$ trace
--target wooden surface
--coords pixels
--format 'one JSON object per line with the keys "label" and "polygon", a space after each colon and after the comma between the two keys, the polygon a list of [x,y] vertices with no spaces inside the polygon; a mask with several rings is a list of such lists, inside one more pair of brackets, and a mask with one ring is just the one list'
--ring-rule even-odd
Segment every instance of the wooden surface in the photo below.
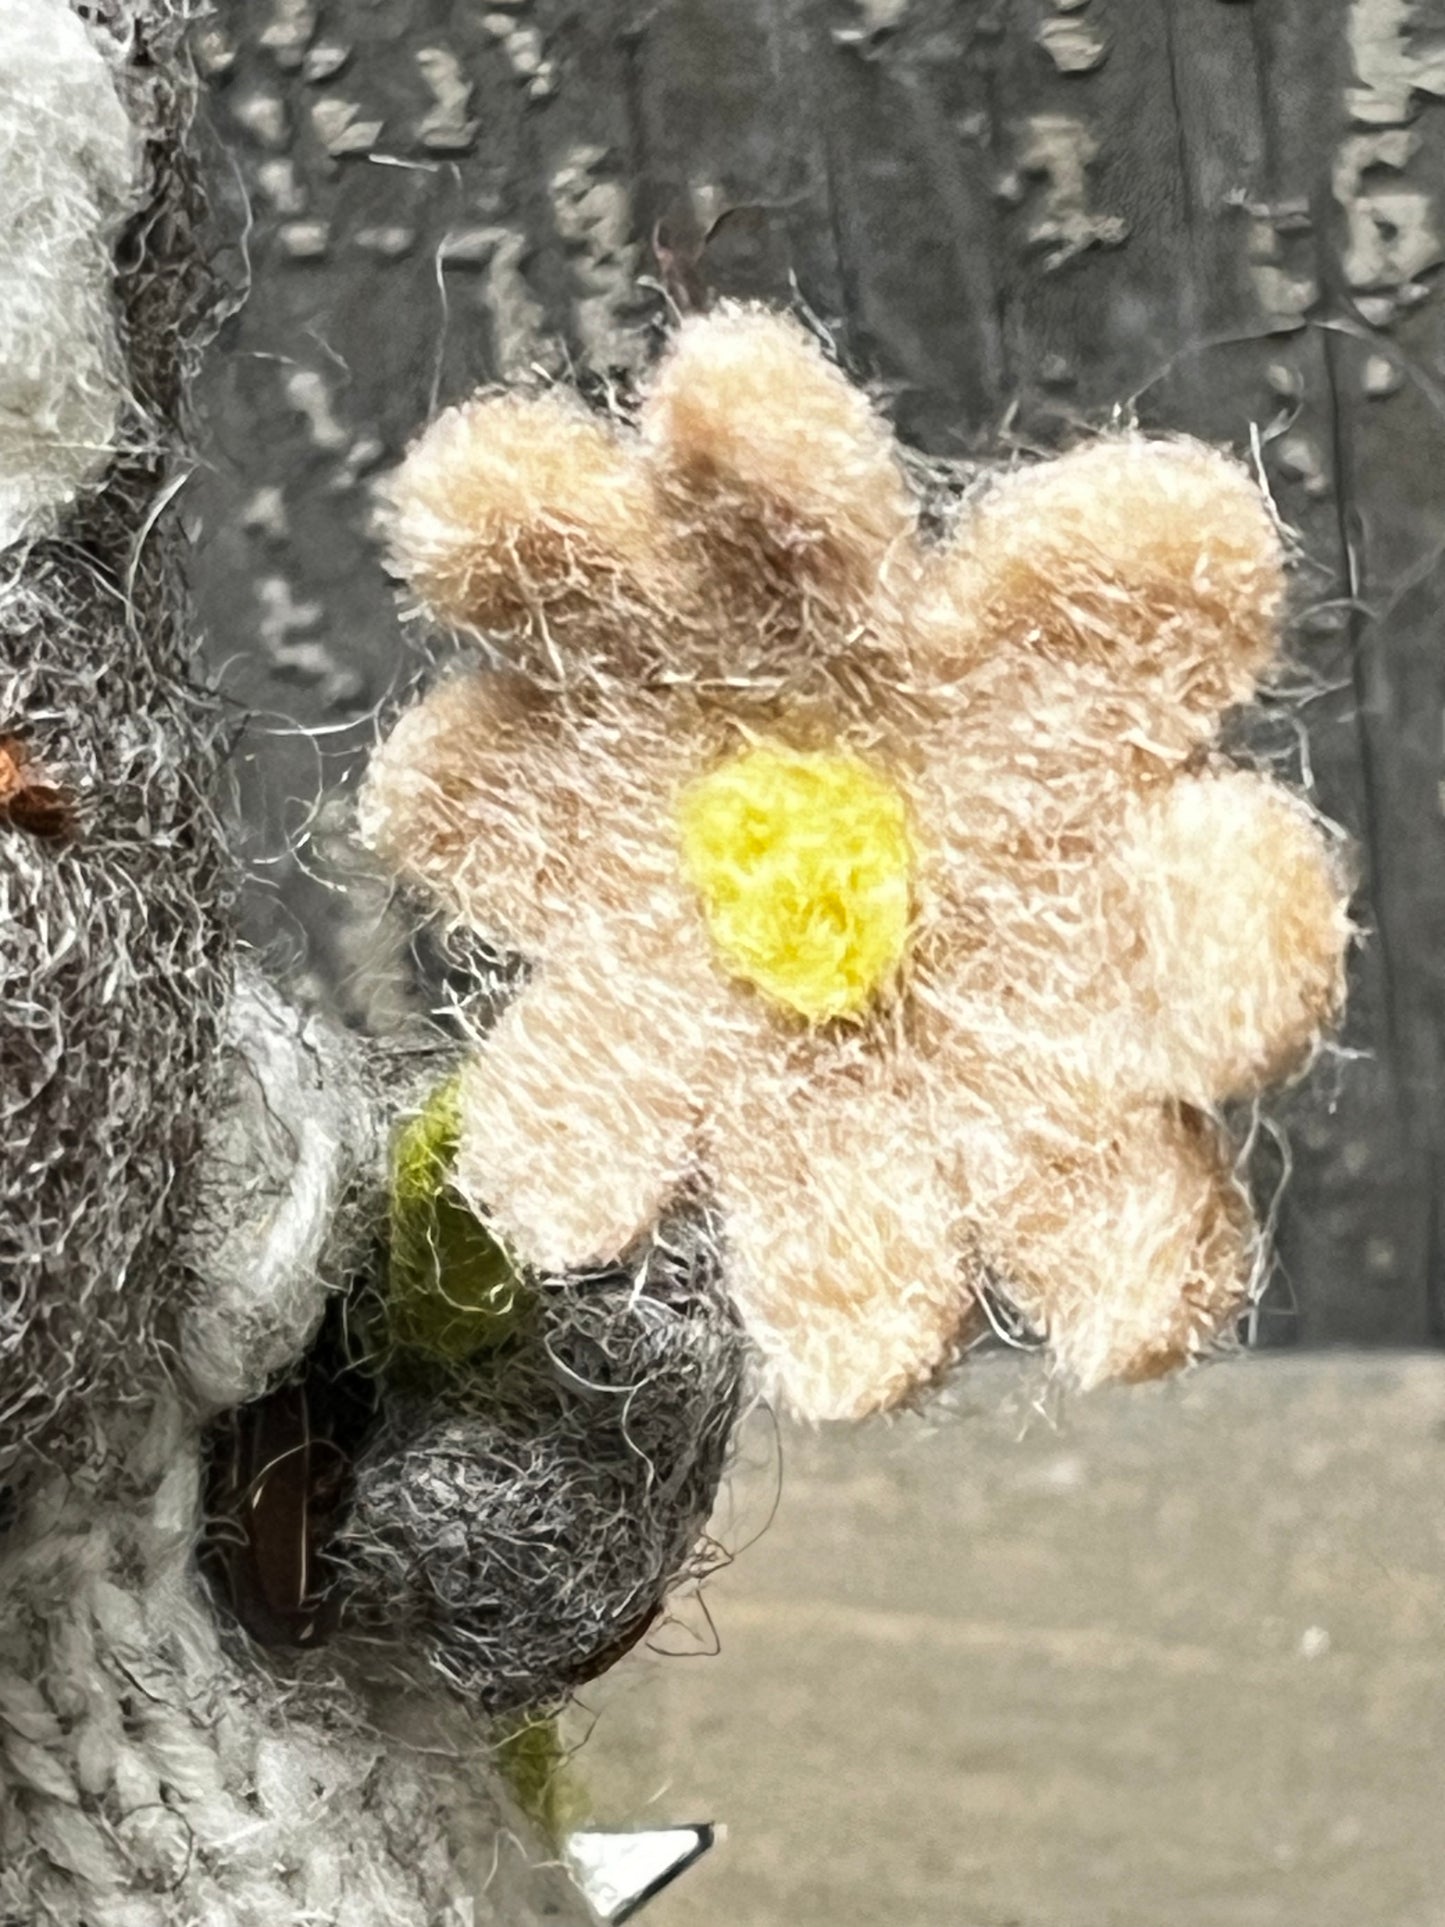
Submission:
{"label": "wooden surface", "polygon": [[[258,863],[252,933],[305,956],[314,984],[355,1019],[384,1024],[406,1003],[405,926],[375,892],[334,890],[343,789],[374,734],[373,711],[415,665],[367,531],[370,486],[438,401],[534,366],[626,387],[655,352],[667,314],[659,283],[693,301],[717,292],[804,303],[886,398],[903,435],[931,453],[970,461],[1060,442],[1118,409],[1259,451],[1282,515],[1300,534],[1293,672],[1249,734],[1358,839],[1365,929],[1344,1047],[1279,1108],[1294,1166],[1280,1221],[1281,1274],[1261,1324],[1272,1343],[1439,1341],[1445,1328],[1445,873],[1441,789],[1445,502],[1445,308],[1438,287],[1445,199],[1445,4],[1385,0],[498,0],[221,0],[199,46],[213,86],[219,241],[247,298],[226,329],[203,386],[204,468],[189,491],[211,656],[236,702],[256,712],[240,767]],[[1258,1157],[1262,1189],[1279,1166],[1268,1142]]]}
{"label": "wooden surface", "polygon": [[720,1525],[743,1555],[652,1639],[653,1647],[589,1690],[572,1718],[577,1776],[606,1822],[708,1817],[728,1826],[724,1845],[644,1916],[646,1927],[1441,1927],[1445,1840],[1438,1822],[1441,1736],[1445,1729],[1445,1522],[1438,1502],[1445,1418],[1445,1360],[1309,1357],[1226,1366],[1165,1387],[1092,1395],[1041,1418],[1004,1362],[971,1373],[961,1408],[884,1432],[839,1428],[784,1440],[781,1501],[766,1532],[779,1470],[772,1439],[759,1432]]}

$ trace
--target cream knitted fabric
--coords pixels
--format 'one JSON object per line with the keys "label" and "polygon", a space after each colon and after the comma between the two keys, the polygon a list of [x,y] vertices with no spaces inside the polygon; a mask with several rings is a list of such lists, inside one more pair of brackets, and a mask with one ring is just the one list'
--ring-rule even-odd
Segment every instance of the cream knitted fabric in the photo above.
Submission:
{"label": "cream knitted fabric", "polygon": [[147,1422],[118,1422],[103,1434],[104,1469],[39,1486],[0,1551],[0,1919],[9,1927],[327,1927],[515,1927],[537,1918],[584,1923],[590,1915],[559,1869],[527,1862],[544,1856],[502,1797],[477,1723],[444,1708],[406,1708],[419,1746],[400,1744],[341,1682],[288,1683],[221,1645],[214,1613],[193,1572],[200,1492],[196,1427],[175,1393],[159,1391]]}
{"label": "cream knitted fabric", "polygon": [[361,1065],[357,1040],[294,1010],[249,964],[241,964],[225,1022],[226,1101],[209,1135],[200,1210],[186,1255],[197,1278],[181,1321],[180,1350],[187,1378],[201,1406],[214,1411],[253,1398],[301,1355],[320,1321],[328,1288],[341,1286],[357,1235],[344,1208],[354,1187],[383,1183],[384,1132]]}
{"label": "cream knitted fabric", "polygon": [[115,436],[125,386],[111,294],[111,242],[123,215],[133,210],[138,153],[134,131],[117,96],[111,60],[63,0],[5,0],[0,15],[0,257],[0,547],[53,527],[56,512],[104,468]]}

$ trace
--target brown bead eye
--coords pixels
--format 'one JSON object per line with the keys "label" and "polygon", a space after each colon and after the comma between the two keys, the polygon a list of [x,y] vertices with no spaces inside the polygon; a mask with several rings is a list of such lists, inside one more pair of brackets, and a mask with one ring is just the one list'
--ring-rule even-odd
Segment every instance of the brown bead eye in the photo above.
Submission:
{"label": "brown bead eye", "polygon": [[320,1543],[344,1470],[344,1460],[333,1442],[315,1436],[305,1385],[289,1384],[230,1414],[213,1446],[207,1534],[201,1561],[219,1581],[239,1620],[259,1643],[271,1646],[308,1645],[329,1631],[333,1616],[318,1578]]}
{"label": "brown bead eye", "polygon": [[0,823],[45,841],[67,841],[76,831],[76,815],[73,798],[47,778],[34,762],[25,743],[11,734],[0,736]]}
{"label": "brown bead eye", "polygon": [[347,1366],[340,1300],[334,1302],[312,1351],[293,1378],[217,1419],[208,1436],[207,1515],[198,1549],[201,1568],[246,1631],[263,1647],[304,1647],[320,1644],[335,1630],[340,1604],[327,1549],[349,1494],[352,1459],[373,1424],[377,1389],[366,1375]]}

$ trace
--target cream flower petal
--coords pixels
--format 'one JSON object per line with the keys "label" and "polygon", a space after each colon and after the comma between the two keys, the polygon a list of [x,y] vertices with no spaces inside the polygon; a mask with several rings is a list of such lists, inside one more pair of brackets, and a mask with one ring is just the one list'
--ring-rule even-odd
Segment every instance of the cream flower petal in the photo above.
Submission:
{"label": "cream flower petal", "polygon": [[615,1260],[652,1225],[695,1169],[695,1134],[708,1059],[715,1042],[705,1002],[706,988],[682,972],[644,971],[594,920],[583,920],[567,958],[547,961],[465,1066],[459,1091],[463,1123],[455,1169],[456,1186],[523,1262],[556,1273]]}
{"label": "cream flower petal", "polygon": [[683,324],[651,388],[642,416],[641,431],[672,501],[715,549],[752,548],[782,569],[822,583],[831,596],[849,587],[870,598],[889,549],[916,527],[917,507],[905,482],[891,430],[866,397],[793,319],[756,308],[731,305]]}
{"label": "cream flower petal", "polygon": [[388,740],[375,751],[357,808],[361,838],[403,881],[428,888],[457,920],[498,942],[535,952],[546,946],[558,921],[572,917],[579,849],[577,830],[590,780],[585,752],[563,714],[543,700],[529,680],[513,672],[480,672],[446,679],[400,718]]}
{"label": "cream flower petal", "polygon": [[589,413],[576,398],[560,390],[537,396],[484,393],[438,417],[417,441],[387,486],[392,563],[433,618],[491,636],[506,647],[509,661],[555,686],[589,675],[599,663],[646,661],[649,641],[668,620],[678,564],[636,443]]}
{"label": "cream flower petal", "polygon": [[889,619],[893,574],[910,587],[917,568],[917,504],[905,481],[889,425],[796,321],[760,309],[732,304],[684,323],[647,396],[640,423],[659,491],[704,587],[703,622],[711,629],[717,669],[732,678],[775,679],[799,687],[822,662],[897,651]]}
{"label": "cream flower petal", "polygon": [[731,305],[684,324],[645,401],[638,434],[592,415],[565,389],[530,396],[485,392],[442,413],[417,440],[387,487],[391,563],[434,619],[492,637],[515,665],[555,688],[586,686],[619,672],[652,680],[687,664],[707,676],[767,672],[791,679],[800,653],[820,659],[879,649],[886,625],[874,620],[894,570],[906,590],[917,572],[916,509],[886,423],[795,321],[754,308]]}
{"label": "cream flower petal", "polygon": [[895,1092],[820,1077],[815,1088],[795,1088],[779,1076],[774,1072],[735,1082],[711,1130],[711,1163],[725,1222],[731,1292],[764,1358],[767,1373],[791,1410],[809,1420],[854,1418],[896,1404],[952,1360],[976,1314],[971,1271],[959,1240],[957,1213],[919,1108]]}
{"label": "cream flower petal", "polygon": [[[1091,744],[1137,741],[1176,758],[1211,735],[1223,710],[1247,699],[1274,656],[1284,590],[1282,545],[1259,488],[1241,466],[1204,444],[1128,435],[1099,441],[1006,478],[978,499],[952,542],[927,569],[909,616],[916,669],[925,682],[948,686],[967,704],[996,663],[1008,677],[1036,678],[1030,661],[1053,665],[1041,698],[1060,720],[1100,705],[1100,721],[1054,734],[1085,761]],[[1016,706],[1029,710],[1022,688]]]}
{"label": "cream flower petal", "polygon": [[1299,1068],[1337,1013],[1344,994],[1343,955],[1352,931],[1344,866],[1308,808],[1264,778],[1241,770],[1182,780],[1139,801],[1130,814],[1125,840],[1116,857],[1122,887],[1132,895],[1131,922],[1139,940],[1132,1001],[1146,1064],[1140,1085],[1208,1107],[1231,1097],[1249,1096]]}
{"label": "cream flower petal", "polygon": [[1048,1343],[1061,1369],[1084,1389],[1111,1380],[1159,1376],[1206,1350],[1247,1298],[1258,1267],[1259,1247],[1246,1190],[1234,1173],[1223,1136],[1206,1118],[1174,1107],[1144,1104],[1099,1122],[1093,1143],[1071,1142],[1042,1118],[1033,1129],[1014,1111],[1012,1097],[992,1117],[978,1110],[958,1136],[961,1188],[968,1192],[981,1243],[1003,1291]]}

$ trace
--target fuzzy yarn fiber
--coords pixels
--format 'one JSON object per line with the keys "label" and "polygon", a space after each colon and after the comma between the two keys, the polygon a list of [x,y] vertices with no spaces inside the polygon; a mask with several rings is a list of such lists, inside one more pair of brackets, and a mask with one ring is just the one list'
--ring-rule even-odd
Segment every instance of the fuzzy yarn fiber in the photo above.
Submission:
{"label": "fuzzy yarn fiber", "polygon": [[[196,195],[178,140],[190,103],[172,60],[182,17],[171,5],[114,0],[88,29],[54,0],[4,9],[0,39],[0,176],[24,168],[23,220],[8,219],[0,250],[39,246],[42,258],[0,257],[0,491],[32,487],[35,469],[18,443],[50,446],[59,386],[73,376],[94,418],[102,458],[114,419],[124,418],[124,444],[103,490],[76,503],[56,538],[21,539],[0,552],[0,736],[14,737],[66,802],[70,833],[46,838],[0,815],[0,1477],[24,1455],[84,1448],[83,1428],[51,1426],[84,1393],[135,1389],[138,1363],[157,1340],[160,1308],[180,1302],[186,1281],[181,1249],[205,1092],[213,1075],[228,978],[230,864],[215,811],[218,730],[214,711],[190,681],[177,530],[153,512],[178,432],[177,410],[204,292],[189,249]],[[155,144],[116,300],[132,350],[123,372],[113,361],[114,320],[99,321],[119,198],[143,131]],[[36,375],[36,339],[55,319],[25,306],[34,300],[67,310],[53,343],[65,376]],[[52,229],[87,269],[84,288],[49,274]],[[62,500],[47,484],[26,501]]]}
{"label": "fuzzy yarn fiber", "polygon": [[104,469],[113,452],[127,383],[111,296],[111,250],[122,220],[136,205],[139,153],[136,135],[116,88],[117,63],[63,0],[24,0],[0,10],[0,205],[5,214],[0,246],[0,548],[54,528],[57,512]]}

